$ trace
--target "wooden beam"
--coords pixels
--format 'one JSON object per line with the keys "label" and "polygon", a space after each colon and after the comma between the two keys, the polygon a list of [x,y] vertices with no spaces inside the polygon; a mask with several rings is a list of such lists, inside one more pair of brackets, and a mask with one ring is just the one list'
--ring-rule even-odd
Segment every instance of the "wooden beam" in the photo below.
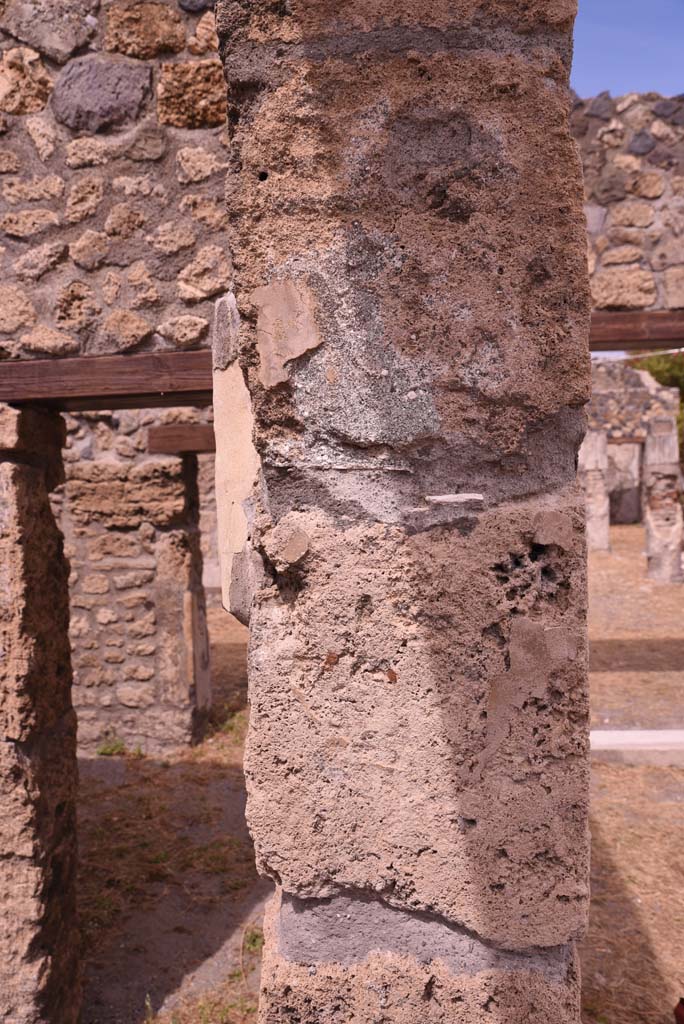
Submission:
{"label": "wooden beam", "polygon": [[15,360],[0,362],[0,401],[15,404],[39,404],[67,411],[175,406],[206,406],[212,402],[212,363],[209,349],[189,352],[154,352],[137,354],[40,360]]}
{"label": "wooden beam", "polygon": [[674,348],[684,345],[684,311],[646,311],[642,312],[594,312],[592,316],[590,340],[591,351],[634,351],[659,350],[665,348]]}
{"label": "wooden beam", "polygon": [[[15,404],[39,404],[66,411],[181,406],[207,406],[212,402],[212,371],[210,350],[188,352],[167,351],[134,354],[34,360],[8,360],[0,362],[0,401]],[[653,312],[596,312],[592,318],[590,346],[593,351],[623,350],[630,351],[645,351],[684,346],[684,311],[657,311]]]}
{"label": "wooden beam", "polygon": [[213,425],[208,424],[178,423],[155,426],[148,429],[148,452],[153,453],[175,454],[192,453],[213,453],[216,449]]}

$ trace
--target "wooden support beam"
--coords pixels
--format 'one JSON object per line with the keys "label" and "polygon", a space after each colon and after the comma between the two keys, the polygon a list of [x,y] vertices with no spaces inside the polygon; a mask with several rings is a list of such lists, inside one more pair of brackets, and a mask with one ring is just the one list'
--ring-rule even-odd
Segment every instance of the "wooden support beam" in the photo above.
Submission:
{"label": "wooden support beam", "polygon": [[645,312],[594,312],[592,316],[590,340],[591,350],[596,352],[614,350],[635,351],[656,350],[684,346],[684,311],[647,311]]}
{"label": "wooden support beam", "polygon": [[148,429],[148,452],[153,453],[175,454],[192,453],[213,453],[216,449],[213,425],[208,424],[178,423],[155,426]]}
{"label": "wooden support beam", "polygon": [[[211,354],[209,350],[187,352],[169,351],[121,355],[32,360],[8,360],[0,362],[0,401],[19,405],[38,404],[65,411],[182,406],[207,406],[212,402],[212,375]],[[629,351],[645,351],[684,346],[684,311],[657,311],[653,312],[602,312],[593,314],[590,343],[592,351],[624,350]]]}
{"label": "wooden support beam", "polygon": [[15,404],[38,404],[66,411],[177,406],[206,406],[212,402],[212,363],[209,349],[189,352],[154,352],[137,354],[40,360],[13,360],[0,363],[0,401]]}

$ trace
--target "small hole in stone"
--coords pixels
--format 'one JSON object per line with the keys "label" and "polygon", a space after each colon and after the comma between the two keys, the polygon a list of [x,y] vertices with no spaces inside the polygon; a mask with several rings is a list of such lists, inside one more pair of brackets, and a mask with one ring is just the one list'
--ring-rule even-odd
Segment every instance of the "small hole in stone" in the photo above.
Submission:
{"label": "small hole in stone", "polygon": [[267,171],[261,171],[258,175],[258,179],[263,182],[267,180],[269,176]]}

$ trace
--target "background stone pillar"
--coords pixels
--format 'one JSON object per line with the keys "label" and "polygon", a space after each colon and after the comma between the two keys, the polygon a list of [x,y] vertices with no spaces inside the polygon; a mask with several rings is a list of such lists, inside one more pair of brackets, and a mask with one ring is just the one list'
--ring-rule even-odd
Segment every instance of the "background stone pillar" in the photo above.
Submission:
{"label": "background stone pillar", "polygon": [[215,415],[220,548],[224,593],[236,614],[250,613],[250,730],[246,760],[249,819],[260,869],[278,885],[267,929],[260,1020],[266,1022],[579,1022],[579,996],[574,941],[584,930],[587,906],[587,739],[584,514],[574,472],[589,384],[587,280],[580,172],[566,124],[573,2],[385,2],[218,0],[217,19],[229,89],[233,149],[227,189],[237,293],[220,303],[215,340]]}
{"label": "background stone pillar", "polygon": [[608,488],[608,462],[607,435],[605,431],[588,430],[579,451],[578,464],[579,479],[583,488],[585,497],[587,546],[589,550],[610,550],[610,500]]}
{"label": "background stone pillar", "polygon": [[653,579],[670,582],[680,582],[684,579],[681,562],[682,557],[683,521],[681,502],[679,448],[677,424],[674,418],[663,417],[652,420],[649,424],[644,453],[644,464],[645,520],[648,567],[648,576]]}
{"label": "background stone pillar", "polygon": [[69,643],[68,566],[64,558],[62,539],[51,513],[47,492],[59,482],[64,427],[60,416],[34,411],[21,412],[0,405],[0,642],[3,664],[0,687],[0,1018],[13,1024],[76,1024],[80,995],[75,896],[76,846],[75,819],[76,774],[75,719],[71,704],[71,669]]}

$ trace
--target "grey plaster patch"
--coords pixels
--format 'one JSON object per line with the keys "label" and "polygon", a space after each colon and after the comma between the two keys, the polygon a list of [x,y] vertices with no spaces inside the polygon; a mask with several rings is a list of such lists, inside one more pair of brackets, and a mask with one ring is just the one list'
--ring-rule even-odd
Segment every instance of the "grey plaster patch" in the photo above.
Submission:
{"label": "grey plaster patch", "polygon": [[303,900],[283,893],[279,922],[279,952],[288,960],[309,965],[332,963],[347,965],[362,962],[374,951],[414,957],[418,962],[426,964],[439,959],[456,975],[472,975],[485,971],[497,970],[538,971],[551,981],[563,981],[571,962],[571,949],[569,945],[515,952],[501,950],[483,942],[464,929],[424,914],[396,909],[365,895]]}

